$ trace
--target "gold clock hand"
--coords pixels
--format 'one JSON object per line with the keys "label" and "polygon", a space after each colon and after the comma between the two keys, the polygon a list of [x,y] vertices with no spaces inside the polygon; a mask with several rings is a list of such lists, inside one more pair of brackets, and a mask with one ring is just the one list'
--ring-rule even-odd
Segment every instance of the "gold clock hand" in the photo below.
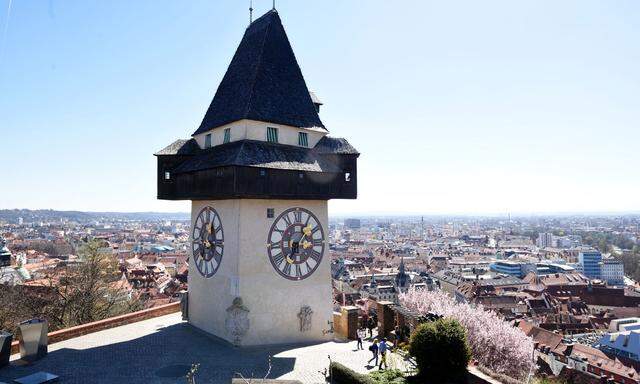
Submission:
{"label": "gold clock hand", "polygon": [[305,236],[307,236],[311,235],[311,233],[312,229],[310,225],[308,226],[304,228],[303,227],[303,232]]}

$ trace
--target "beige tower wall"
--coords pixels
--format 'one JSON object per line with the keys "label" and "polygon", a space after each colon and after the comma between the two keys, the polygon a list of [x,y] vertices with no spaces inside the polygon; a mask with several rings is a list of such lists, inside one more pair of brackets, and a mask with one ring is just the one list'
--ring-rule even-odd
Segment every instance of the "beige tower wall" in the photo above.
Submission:
{"label": "beige tower wall", "polygon": [[225,333],[226,310],[230,305],[239,292],[236,284],[238,273],[239,235],[238,237],[240,200],[222,200],[218,201],[192,201],[191,224],[192,229],[198,213],[207,205],[214,208],[220,216],[224,233],[224,250],[221,263],[215,275],[208,279],[200,275],[194,263],[190,261],[188,278],[189,290],[189,323],[202,330],[227,340],[231,340]]}
{"label": "beige tower wall", "polygon": [[[209,279],[203,278],[191,262],[189,274],[189,315],[191,324],[218,337],[232,341],[225,327],[226,311],[236,296],[240,296],[249,311],[249,328],[240,345],[255,345],[322,341],[332,339],[332,334],[322,334],[331,327],[327,322],[332,321],[332,295],[329,258],[327,201],[289,200],[262,200],[244,199],[242,200],[196,201],[192,202],[192,223],[198,213],[204,206],[209,205],[216,209],[221,217],[225,238],[223,259],[217,273]],[[281,277],[270,263],[266,247],[269,229],[280,213],[295,206],[310,210],[319,220],[323,227],[325,238],[325,249],[321,264],[311,276],[303,280],[293,281]],[[310,331],[301,332],[298,314],[304,305],[310,306],[313,312]],[[267,208],[275,208],[274,218],[267,218]]]}

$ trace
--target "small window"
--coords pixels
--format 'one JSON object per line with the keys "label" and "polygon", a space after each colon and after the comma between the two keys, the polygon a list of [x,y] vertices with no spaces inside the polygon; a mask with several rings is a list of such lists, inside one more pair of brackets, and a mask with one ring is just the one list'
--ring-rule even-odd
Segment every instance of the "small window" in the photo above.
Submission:
{"label": "small window", "polygon": [[308,147],[308,134],[305,132],[299,132],[298,139],[298,145],[304,147]]}
{"label": "small window", "polygon": [[267,142],[278,143],[278,128],[268,127],[267,128]]}
{"label": "small window", "polygon": [[164,179],[167,180],[171,180],[171,173],[167,171],[165,171],[164,175]]}
{"label": "small window", "polygon": [[274,218],[274,208],[267,208],[267,218]]}
{"label": "small window", "polygon": [[260,169],[259,175],[262,177],[266,176],[266,170],[264,169]]}
{"label": "small window", "polygon": [[345,182],[350,182],[351,180],[351,173],[349,172],[347,172],[344,174]]}
{"label": "small window", "polygon": [[212,144],[212,136],[211,134],[207,134],[205,137],[205,148],[211,148]]}
{"label": "small window", "polygon": [[230,128],[226,128],[224,131],[224,136],[223,143],[229,143],[230,141],[230,136],[231,130]]}

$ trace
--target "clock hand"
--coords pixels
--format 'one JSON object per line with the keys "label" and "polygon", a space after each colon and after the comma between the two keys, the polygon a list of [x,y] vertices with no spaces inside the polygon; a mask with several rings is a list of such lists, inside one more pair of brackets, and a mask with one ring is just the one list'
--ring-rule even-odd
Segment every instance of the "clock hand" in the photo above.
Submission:
{"label": "clock hand", "polygon": [[289,255],[286,256],[285,259],[288,262],[286,263],[293,264],[294,262],[294,260],[289,256],[293,255],[293,251],[292,246],[293,240],[289,240],[288,245],[289,245],[289,249],[291,250]]}
{"label": "clock hand", "polygon": [[[301,244],[307,235],[308,237],[311,233],[311,228],[312,227],[308,226],[304,228],[303,228],[302,232],[303,234],[300,240],[300,242]],[[306,240],[305,241],[306,243]]]}
{"label": "clock hand", "polygon": [[303,228],[303,232],[305,236],[307,236],[311,235],[311,233],[312,229],[310,225],[306,226],[308,227]]}
{"label": "clock hand", "polygon": [[311,234],[312,229],[310,225],[304,228],[303,229],[303,235],[301,239],[300,240],[304,249],[306,249],[310,247],[312,243],[306,240],[305,241],[305,237],[310,236]]}

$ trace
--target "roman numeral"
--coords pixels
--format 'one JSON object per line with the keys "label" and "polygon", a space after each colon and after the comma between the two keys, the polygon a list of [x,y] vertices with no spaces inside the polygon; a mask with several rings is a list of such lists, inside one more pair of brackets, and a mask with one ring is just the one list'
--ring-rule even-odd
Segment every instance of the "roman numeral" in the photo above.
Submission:
{"label": "roman numeral", "polygon": [[287,262],[284,266],[283,269],[283,273],[286,275],[290,276],[291,268],[291,264]]}
{"label": "roman numeral", "polygon": [[285,258],[282,252],[278,252],[276,255],[272,256],[272,258],[276,266],[279,266]]}
{"label": "roman numeral", "polygon": [[283,216],[283,220],[284,220],[287,227],[291,225],[292,224],[291,220],[289,216],[289,213],[288,213]]}
{"label": "roman numeral", "polygon": [[323,244],[323,239],[313,239],[313,242],[312,243],[314,247],[317,246],[322,246]]}
{"label": "roman numeral", "polygon": [[321,253],[316,251],[317,250],[312,250],[310,257],[315,261],[318,263],[319,263],[322,257],[322,255]]}
{"label": "roman numeral", "polygon": [[296,223],[301,223],[302,221],[302,212],[300,211],[295,211],[294,214],[294,219]]}
{"label": "roman numeral", "polygon": [[295,276],[300,277],[302,276],[302,272],[301,269],[300,264],[296,264],[295,267]]}

